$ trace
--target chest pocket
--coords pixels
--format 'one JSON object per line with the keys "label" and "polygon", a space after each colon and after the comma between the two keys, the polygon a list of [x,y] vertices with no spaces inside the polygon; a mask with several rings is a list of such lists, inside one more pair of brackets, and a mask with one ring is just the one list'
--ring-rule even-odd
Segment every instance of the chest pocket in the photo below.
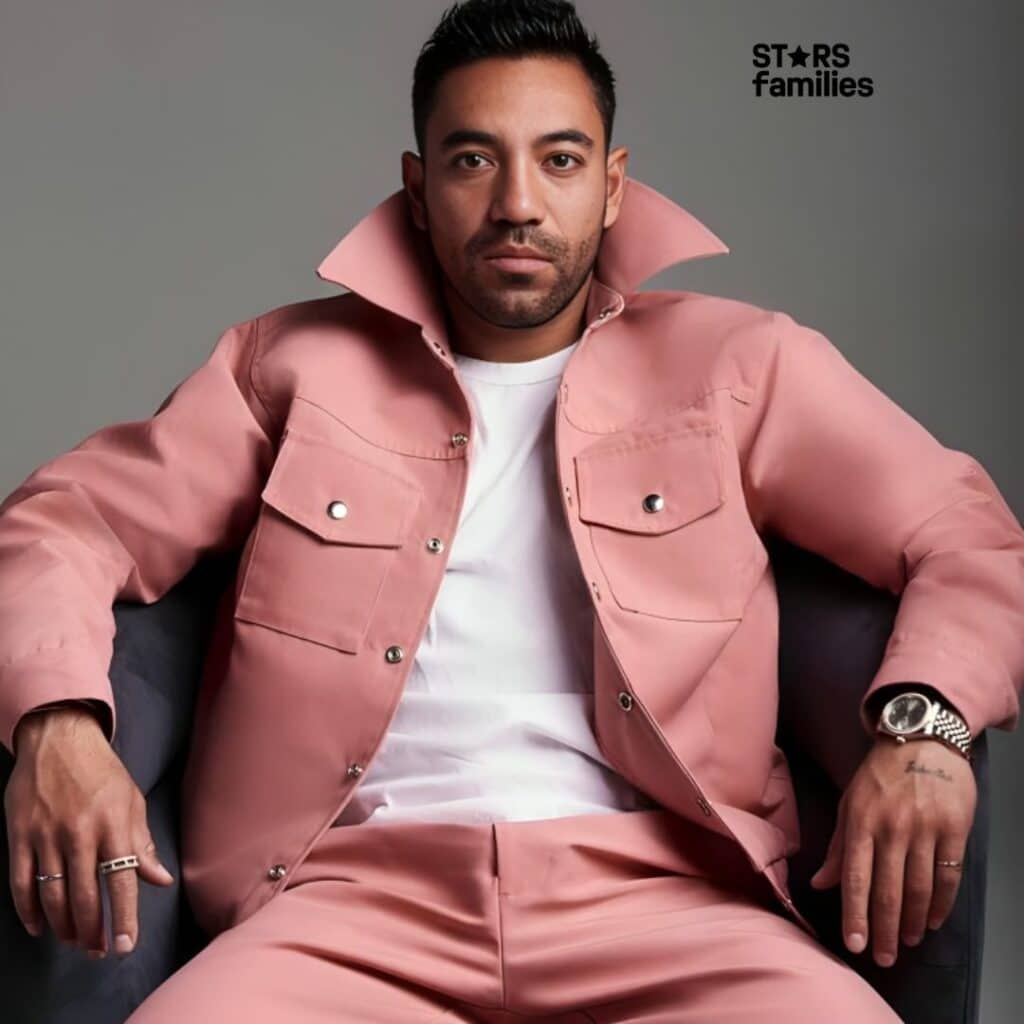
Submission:
{"label": "chest pocket", "polygon": [[420,487],[388,470],[322,440],[290,430],[283,437],[276,461],[261,495],[262,501],[247,563],[243,570],[234,617],[351,653],[358,651],[386,578],[406,540],[421,498]]}
{"label": "chest pocket", "polygon": [[709,424],[643,437],[622,444],[585,451],[575,457],[580,519],[588,524],[594,552],[614,601],[624,610],[673,619],[706,621],[740,619],[756,575],[759,545],[739,491],[730,495],[724,465],[724,443],[719,425]]}

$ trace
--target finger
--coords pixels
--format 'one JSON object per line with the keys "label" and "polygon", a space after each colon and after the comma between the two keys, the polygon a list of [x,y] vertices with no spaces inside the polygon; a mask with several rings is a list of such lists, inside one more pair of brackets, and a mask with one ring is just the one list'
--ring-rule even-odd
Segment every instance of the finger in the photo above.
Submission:
{"label": "finger", "polygon": [[[114,937],[114,948],[119,955],[125,955],[135,946],[138,932],[137,920],[138,884],[136,869],[131,868],[117,870],[103,875],[109,896],[111,919],[111,930]],[[129,829],[108,832],[102,840],[99,855],[102,861],[124,856],[126,851],[134,850],[136,844],[132,841]],[[119,936],[128,936],[127,945]]]}
{"label": "finger", "polygon": [[38,897],[45,917],[56,937],[71,946],[77,945],[77,937],[68,900],[69,882],[64,856],[56,841],[48,837],[37,838],[36,854],[36,870],[40,873],[53,874],[64,873],[64,878],[35,882]]}
{"label": "finger", "polygon": [[933,835],[921,834],[910,846],[905,867],[904,899],[901,920],[901,933],[903,942],[908,945],[917,945],[923,937],[930,905],[933,897],[935,842]]}
{"label": "finger", "polygon": [[903,898],[905,867],[907,856],[907,840],[902,833],[897,833],[876,839],[870,906],[873,951],[875,962],[886,968],[894,963],[898,950],[898,938]]}
{"label": "finger", "polygon": [[867,913],[872,874],[874,839],[871,833],[852,823],[848,823],[844,848],[842,875],[843,932],[848,947],[852,952],[859,953],[865,949],[869,934]]}
{"label": "finger", "polygon": [[42,933],[44,925],[44,915],[37,888],[40,884],[35,878],[35,855],[27,833],[15,832],[8,826],[8,845],[10,861],[10,874],[9,878],[13,904],[22,923],[30,934],[37,937]]}
{"label": "finger", "polygon": [[65,859],[68,865],[68,877],[70,882],[69,899],[73,921],[79,941],[85,950],[102,952],[106,948],[103,917],[102,894],[97,873],[97,844],[94,838],[79,836],[69,842],[65,849]]}
{"label": "finger", "polygon": [[[954,905],[962,876],[962,870],[935,863],[934,870],[934,885],[928,917],[928,927],[934,929],[941,927]],[[966,854],[966,838],[948,834],[940,837],[936,844],[935,855],[936,860],[955,860],[964,861]]]}
{"label": "finger", "polygon": [[136,873],[139,880],[150,882],[154,884],[166,885],[174,883],[174,877],[161,860],[155,843],[150,834],[147,823],[143,821],[136,831],[136,842],[135,849],[139,856],[139,865]]}

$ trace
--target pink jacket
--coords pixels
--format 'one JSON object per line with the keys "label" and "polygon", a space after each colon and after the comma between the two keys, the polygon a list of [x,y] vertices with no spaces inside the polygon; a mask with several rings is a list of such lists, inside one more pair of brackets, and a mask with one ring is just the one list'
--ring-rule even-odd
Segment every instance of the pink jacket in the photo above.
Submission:
{"label": "pink jacket", "polygon": [[[115,599],[155,602],[206,552],[241,549],[238,577],[220,605],[201,685],[184,783],[183,880],[199,924],[211,934],[238,923],[272,898],[349,800],[386,733],[440,584],[464,493],[476,423],[450,352],[423,238],[411,225],[400,189],[356,225],[321,263],[317,274],[352,291],[275,308],[224,330],[206,361],[177,386],[151,418],[107,426],[37,469],[0,506],[0,737],[9,750],[18,718],[34,706],[74,697],[104,702],[117,729],[110,682]],[[1024,669],[1024,531],[978,460],[946,447],[859,373],[824,335],[786,315],[737,300],[685,291],[637,291],[641,283],[667,266],[729,249],[690,214],[648,186],[630,178],[619,218],[602,241],[581,344],[567,365],[557,400],[556,455],[565,517],[595,615],[594,728],[601,750],[620,773],[668,808],[738,842],[796,921],[816,933],[790,902],[786,860],[800,845],[795,800],[786,759],[776,744],[778,604],[762,531],[770,530],[901,596],[894,632],[864,700],[885,683],[921,680],[940,690],[965,716],[974,736],[987,727],[1016,728]],[[657,512],[644,506],[651,493],[664,499]]]}

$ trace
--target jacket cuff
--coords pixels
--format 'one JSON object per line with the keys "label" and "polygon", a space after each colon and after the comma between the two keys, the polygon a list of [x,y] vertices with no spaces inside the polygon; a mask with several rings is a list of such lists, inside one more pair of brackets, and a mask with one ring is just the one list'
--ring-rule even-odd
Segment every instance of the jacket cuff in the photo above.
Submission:
{"label": "jacket cuff", "polygon": [[[0,741],[14,757],[14,733],[22,717],[31,711],[74,701],[83,703],[95,712],[108,741],[112,743],[116,728],[116,714],[112,690],[106,672],[87,679],[80,670],[70,671],[66,665],[52,664],[54,657],[32,656],[17,663],[0,668]],[[55,648],[53,652],[66,662],[68,657],[67,648]],[[51,652],[40,652],[47,656]]]}
{"label": "jacket cuff", "polygon": [[938,640],[919,637],[912,641],[894,635],[882,664],[860,701],[860,718],[865,732],[874,739],[879,710],[875,698],[881,689],[895,683],[906,689],[918,684],[907,681],[921,680],[965,720],[972,740],[988,727],[1010,731],[1019,723],[1020,701],[1016,689],[1006,675],[1006,670],[998,665],[985,665],[943,648]]}

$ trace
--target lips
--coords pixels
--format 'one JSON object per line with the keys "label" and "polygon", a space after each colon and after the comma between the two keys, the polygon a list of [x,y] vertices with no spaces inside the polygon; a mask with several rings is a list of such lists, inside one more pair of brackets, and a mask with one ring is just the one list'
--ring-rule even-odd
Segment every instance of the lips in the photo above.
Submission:
{"label": "lips", "polygon": [[538,271],[549,265],[550,261],[538,258],[496,257],[488,257],[488,262],[502,270],[520,273],[530,273]]}
{"label": "lips", "polygon": [[499,269],[509,272],[522,273],[532,273],[540,270],[551,262],[536,250],[525,247],[509,247],[505,246],[491,251],[485,254],[486,260]]}

